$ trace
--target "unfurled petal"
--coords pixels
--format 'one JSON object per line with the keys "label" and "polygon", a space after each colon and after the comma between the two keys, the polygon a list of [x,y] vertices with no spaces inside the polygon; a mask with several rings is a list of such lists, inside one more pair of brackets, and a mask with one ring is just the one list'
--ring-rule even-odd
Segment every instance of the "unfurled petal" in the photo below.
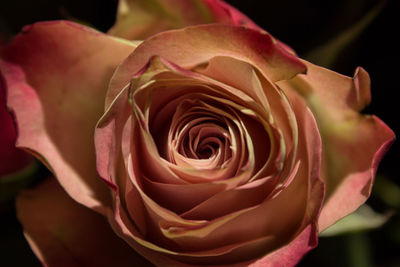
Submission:
{"label": "unfurled petal", "polygon": [[108,202],[108,190],[96,173],[95,157],[93,139],[94,126],[103,112],[105,94],[108,82],[117,64],[123,60],[135,47],[130,43],[113,38],[80,25],[64,21],[38,23],[24,28],[24,32],[19,35],[7,46],[2,51],[2,57],[9,62],[2,71],[6,73],[5,80],[9,92],[8,105],[15,114],[17,122],[19,137],[16,145],[34,152],[53,172],[70,195],[82,204],[103,212]]}
{"label": "unfurled petal", "polygon": [[262,30],[258,26],[238,10],[220,0],[196,0],[192,1],[182,0],[161,0],[157,1],[139,0],[119,0],[118,10],[116,23],[109,31],[110,34],[132,40],[142,40],[157,33],[162,31],[181,28],[192,25],[212,23],[222,23],[235,25],[239,26],[244,25],[253,29]]}
{"label": "unfurled petal", "polygon": [[308,70],[307,75],[300,75],[287,82],[278,82],[279,86],[288,93],[292,90],[302,96],[314,114],[321,134],[323,145],[323,161],[322,178],[326,181],[327,191],[325,203],[320,216],[319,227],[320,232],[341,218],[357,209],[369,197],[378,163],[394,139],[394,133],[377,117],[369,115],[362,115],[358,112],[370,101],[369,89],[370,84],[369,77],[366,71],[361,68],[357,69],[353,79],[306,62]]}
{"label": "unfurled petal", "polygon": [[139,46],[119,67],[110,84],[110,88],[107,98],[107,104],[108,106],[118,93],[129,83],[133,76],[138,73],[149,61],[154,56],[159,56],[184,68],[190,68],[206,62],[212,58],[218,56],[228,56],[251,64],[263,74],[269,81],[276,81],[284,79],[288,79],[299,73],[305,72],[306,68],[298,59],[281,48],[275,43],[270,35],[265,33],[261,33],[251,29],[216,24],[214,25],[204,25],[160,33],[148,39]]}
{"label": "unfurled petal", "polygon": [[114,233],[105,217],[83,206],[71,199],[54,178],[51,178],[44,181],[35,188],[23,191],[17,198],[17,209],[18,217],[24,228],[24,233],[33,250],[44,266],[52,267],[89,266],[153,266],[134,251],[121,239]]}
{"label": "unfurled petal", "polygon": [[6,105],[6,97],[7,91],[6,84],[4,76],[6,75],[7,63],[0,59],[0,130],[0,163],[0,178],[6,175],[14,173],[21,170],[28,165],[31,161],[31,156],[27,153],[15,147],[16,137],[16,130],[11,115],[8,111]]}
{"label": "unfurled petal", "polygon": [[315,233],[316,230],[310,225],[299,235],[295,238],[287,245],[269,254],[257,261],[248,265],[250,267],[265,267],[286,266],[288,267],[295,266],[306,253],[317,245],[317,239]]}

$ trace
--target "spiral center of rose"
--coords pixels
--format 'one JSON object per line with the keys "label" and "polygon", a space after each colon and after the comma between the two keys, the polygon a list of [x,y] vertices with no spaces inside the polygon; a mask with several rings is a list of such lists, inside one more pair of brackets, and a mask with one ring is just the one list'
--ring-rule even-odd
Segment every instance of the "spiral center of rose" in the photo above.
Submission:
{"label": "spiral center of rose", "polygon": [[[252,176],[258,177],[258,174],[272,173],[275,165],[269,161],[271,151],[271,136],[268,132],[268,125],[262,122],[259,115],[240,103],[232,101],[224,95],[217,94],[212,88],[201,85],[190,87],[171,87],[166,90],[162,86],[153,88],[152,94],[170,94],[159,102],[152,102],[150,97],[147,105],[143,106],[144,118],[148,116],[149,129],[159,154],[174,172],[184,177],[191,183],[200,183],[212,180],[221,180],[230,179],[235,177],[243,183]],[[145,93],[135,95],[139,101],[141,96],[148,97]]]}
{"label": "spiral center of rose", "polygon": [[168,159],[174,163],[180,165],[185,158],[187,163],[191,163],[198,168],[207,167],[211,167],[209,164],[213,161],[213,167],[221,167],[228,162],[232,155],[232,142],[226,119],[222,116],[207,109],[207,103],[200,100],[186,99],[179,103],[173,116],[168,136]]}

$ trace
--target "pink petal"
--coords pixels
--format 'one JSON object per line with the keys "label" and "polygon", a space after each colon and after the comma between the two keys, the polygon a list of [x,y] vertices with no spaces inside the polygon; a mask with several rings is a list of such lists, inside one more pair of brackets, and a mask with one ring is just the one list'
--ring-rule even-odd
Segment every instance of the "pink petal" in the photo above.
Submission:
{"label": "pink petal", "polygon": [[[244,26],[248,28],[263,32],[267,32],[261,28],[245,15],[235,8],[224,1],[220,0],[202,0],[207,4],[214,15],[216,22],[221,23],[231,24],[239,26]],[[292,48],[287,45],[276,39],[275,40],[281,47],[285,49],[292,54],[296,54]]]}
{"label": "pink petal", "polygon": [[66,266],[64,267],[77,266],[132,266],[132,264],[143,266],[152,266],[144,258],[139,255],[127,244],[113,232],[105,217],[79,204],[69,197],[55,179],[47,179],[38,186],[32,189],[24,191],[17,197],[17,209],[18,217],[23,226],[25,235],[33,250],[40,260],[45,266],[53,267]]}
{"label": "pink petal", "polygon": [[[326,160],[325,170],[327,174],[328,184],[328,195],[321,213],[320,220],[320,231],[322,231],[343,217],[353,212],[367,200],[371,193],[373,183],[378,166],[381,160],[390,147],[394,140],[394,134],[389,127],[382,122],[379,118],[372,116],[360,120],[350,129],[344,133],[330,136],[325,139],[332,144],[326,148],[330,150]],[[354,137],[349,139],[343,137],[344,135]],[[335,171],[331,170],[332,166]]]}
{"label": "pink petal", "polygon": [[150,60],[152,57],[157,55],[184,68],[193,67],[202,63],[206,63],[212,58],[216,56],[227,56],[250,63],[272,81],[276,81],[284,79],[289,79],[298,73],[302,73],[306,70],[305,65],[296,58],[277,46],[270,35],[241,27],[236,27],[225,25],[211,24],[213,25],[203,25],[185,28],[185,29],[163,32],[152,37],[143,42],[118,68],[110,84],[110,88],[107,99],[107,107],[122,88],[128,84],[134,75],[140,71]]}
{"label": "pink petal", "polygon": [[275,267],[280,266],[291,267],[296,265],[301,259],[305,254],[317,245],[317,239],[315,234],[316,230],[311,225],[304,229],[302,233],[298,235],[295,239],[285,246],[269,254],[257,261],[247,266],[252,267]]}
{"label": "pink petal", "polygon": [[123,42],[80,25],[64,21],[38,23],[24,28],[24,32],[17,36],[2,52],[3,57],[10,62],[5,79],[9,90],[9,105],[16,116],[19,134],[17,145],[30,150],[39,155],[40,159],[51,169],[67,192],[79,202],[87,206],[103,212],[108,200],[108,191],[96,173],[95,156],[93,140],[93,132],[96,123],[103,111],[105,94],[109,80],[116,65],[134,49],[133,45],[127,42]]}
{"label": "pink petal", "polygon": [[319,177],[321,162],[321,141],[319,137],[319,133],[316,122],[311,113],[299,96],[293,95],[289,92],[289,97],[298,121],[299,127],[299,145],[304,147],[299,147],[299,153],[304,155],[299,157],[308,160],[301,162],[308,165],[308,169],[309,185],[306,211],[303,220],[303,230],[297,233],[289,243],[264,257],[248,266],[256,267],[295,266],[306,253],[317,245],[318,239],[318,216],[320,212],[324,197],[325,189],[323,184]]}
{"label": "pink petal", "polygon": [[374,116],[358,114],[360,110],[370,101],[370,81],[367,72],[360,67],[356,70],[354,78],[347,77],[306,62],[308,70],[307,75],[299,75],[288,82],[278,82],[279,86],[289,95],[295,92],[302,96],[314,114],[322,137],[323,145],[323,168],[321,174],[325,181],[327,186],[326,200],[320,216],[319,227],[320,232],[341,218],[354,211],[369,197],[376,170],[380,160],[394,139],[394,133],[380,120]]}
{"label": "pink petal", "polygon": [[0,152],[0,177],[16,172],[24,168],[30,163],[32,159],[30,155],[23,151],[15,147],[16,137],[16,133],[15,126],[13,122],[11,114],[8,113],[6,106],[6,93],[7,87],[6,81],[4,77],[8,75],[6,72],[8,68],[6,62],[0,59],[0,127],[0,145],[1,149]]}

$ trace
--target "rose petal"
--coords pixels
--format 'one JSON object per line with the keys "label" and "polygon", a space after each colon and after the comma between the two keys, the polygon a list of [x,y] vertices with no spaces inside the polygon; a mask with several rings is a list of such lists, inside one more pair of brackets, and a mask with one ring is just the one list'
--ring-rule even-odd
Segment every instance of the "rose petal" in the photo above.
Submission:
{"label": "rose petal", "polygon": [[291,80],[277,83],[287,93],[296,92],[304,98],[316,118],[323,142],[323,167],[322,174],[327,186],[326,200],[320,217],[319,226],[320,232],[341,218],[357,209],[369,197],[378,163],[394,139],[394,133],[384,123],[374,116],[360,115],[359,111],[370,101],[369,86],[370,82],[367,72],[361,68],[357,69],[353,79],[306,62],[308,70],[307,75],[299,75]]}
{"label": "rose petal", "polygon": [[304,155],[299,158],[307,158],[307,161],[301,162],[308,165],[309,189],[308,188],[307,206],[303,222],[302,230],[286,245],[271,253],[263,257],[259,260],[249,265],[253,267],[295,266],[306,253],[317,245],[318,239],[318,215],[320,212],[324,197],[325,190],[324,185],[320,179],[321,156],[321,141],[319,137],[319,133],[316,122],[312,114],[303,101],[299,96],[289,93],[288,97],[290,98],[293,109],[297,116],[299,128],[299,145],[307,147],[300,147],[298,151]]}
{"label": "rose petal", "polygon": [[[245,15],[235,8],[224,1],[220,0],[204,0],[207,4],[214,15],[216,22],[221,23],[231,24],[239,26],[243,26],[265,33],[266,31],[257,25]],[[276,39],[274,39],[280,46],[289,52],[294,55],[296,54],[294,50],[290,47],[284,43]]]}
{"label": "rose petal", "polygon": [[56,179],[47,179],[38,186],[33,189],[24,191],[17,197],[17,209],[18,217],[22,224],[24,229],[24,233],[33,250],[43,264],[50,267],[69,266],[132,266],[132,264],[143,266],[152,266],[144,258],[139,255],[127,244],[113,232],[105,217],[79,204],[69,197],[59,184]]}
{"label": "rose petal", "polygon": [[[114,217],[110,218],[110,222],[115,232],[128,243],[132,247],[151,262],[158,266],[168,266],[187,267],[191,267],[191,266],[175,260],[170,257],[172,255],[177,255],[177,253],[164,249],[153,244],[138,236],[136,231],[132,229],[131,220],[128,216],[126,212],[122,207],[120,201],[120,199],[117,195]],[[166,255],[162,253],[168,253]]]}
{"label": "rose petal", "polygon": [[215,18],[215,22],[222,23],[230,24],[238,26],[244,26],[256,30],[261,31],[265,31],[257,25],[250,19],[236,8],[221,0],[203,0],[208,6],[212,13]]}
{"label": "rose petal", "polygon": [[[212,23],[221,23],[239,26],[244,26],[262,32],[266,32],[245,15],[235,8],[221,0],[194,0],[190,1],[184,0],[158,0],[156,3],[142,0],[119,0],[116,23],[109,31],[110,34],[132,40],[142,40],[162,31],[181,28],[192,25]],[[279,45],[294,55],[293,49],[278,40],[275,40]]]}
{"label": "rose petal", "polygon": [[57,177],[62,185],[73,198],[87,206],[103,212],[108,198],[107,189],[96,174],[93,135],[95,123],[103,112],[104,98],[108,82],[116,65],[134,49],[134,45],[105,35],[80,25],[64,21],[38,23],[24,28],[24,32],[16,37],[1,53],[6,60],[18,65],[23,69],[11,64],[7,71],[10,74],[5,77],[9,93],[9,105],[16,115],[19,133],[17,145],[39,153],[45,163]]}
{"label": "rose petal", "polygon": [[146,40],[120,65],[111,82],[107,98],[107,107],[121,90],[121,89],[129,83],[134,74],[138,73],[149,61],[152,57],[157,55],[184,68],[196,66],[207,61],[216,56],[229,56],[249,63],[253,65],[262,72],[265,77],[272,81],[276,81],[292,77],[298,73],[302,73],[306,70],[305,65],[296,58],[277,46],[270,35],[241,27],[236,27],[225,25],[211,24],[213,25],[201,25],[178,30],[169,31],[158,34]]}
{"label": "rose petal", "polygon": [[202,0],[189,1],[185,0],[163,0],[155,1],[131,0],[120,0],[119,2],[116,23],[109,31],[110,34],[132,40],[142,40],[159,32],[164,31],[169,29],[180,28],[191,25],[209,23],[213,22],[214,19],[210,9]]}
{"label": "rose petal", "polygon": [[[263,202],[268,196],[268,194],[272,192],[272,189],[275,184],[273,177],[265,177],[235,188],[228,190],[226,190],[214,195],[181,215],[183,218],[190,219],[206,219],[211,220],[223,216],[241,209],[243,209],[255,206]],[[295,176],[297,173],[298,164],[291,175]]]}
{"label": "rose petal", "polygon": [[172,29],[182,28],[186,26],[216,22],[248,27],[262,31],[258,26],[247,17],[234,8],[222,1],[218,0],[196,0],[192,1],[182,0],[161,0],[152,2],[140,0],[120,0],[119,2],[116,22],[109,32],[110,34],[132,40],[142,39],[142,40],[159,32]]}
{"label": "rose petal", "polygon": [[273,267],[280,266],[291,267],[296,265],[305,254],[317,245],[318,239],[317,241],[316,229],[310,225],[299,235],[295,238],[287,245],[269,254],[257,261],[247,266],[252,267]]}
{"label": "rose petal", "polygon": [[30,163],[32,159],[30,155],[25,152],[20,150],[15,147],[16,137],[16,133],[15,126],[13,122],[11,114],[8,113],[6,106],[6,84],[4,76],[9,75],[6,73],[7,69],[7,63],[0,59],[0,129],[1,127],[0,136],[0,148],[1,146],[0,155],[0,177],[9,174],[16,172],[24,168]]}
{"label": "rose petal", "polygon": [[[328,181],[328,195],[321,213],[319,230],[322,231],[346,215],[351,213],[364,203],[371,193],[373,183],[378,166],[382,158],[390,147],[394,140],[394,134],[389,127],[376,117],[372,116],[358,122],[349,129],[340,133],[335,133],[325,139],[330,142],[328,155],[326,157],[326,169]],[[334,171],[329,170],[333,165]],[[350,135],[353,138],[347,139]],[[357,159],[355,163],[353,159]]]}

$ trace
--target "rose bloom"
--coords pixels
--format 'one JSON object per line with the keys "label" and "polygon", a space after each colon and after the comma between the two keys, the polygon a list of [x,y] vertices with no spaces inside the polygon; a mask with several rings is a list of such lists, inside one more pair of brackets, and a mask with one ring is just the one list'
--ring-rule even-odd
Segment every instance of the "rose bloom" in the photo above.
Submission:
{"label": "rose bloom", "polygon": [[8,94],[8,104],[14,113],[19,133],[17,145],[30,151],[50,169],[55,177],[21,194],[17,201],[17,211],[27,239],[35,253],[45,266],[273,266],[294,266],[307,251],[316,246],[319,233],[360,206],[369,196],[378,164],[394,138],[393,132],[377,117],[358,113],[370,102],[370,79],[365,69],[357,68],[352,79],[299,59],[292,50],[255,25],[236,10],[221,1],[200,1],[217,22],[224,23],[182,27],[207,21],[191,20],[199,9],[184,7],[185,1],[176,1],[175,8],[189,11],[177,14],[182,24],[172,25],[156,22],[148,13],[143,27],[134,28],[120,16],[110,33],[131,39],[141,36],[148,38],[141,42],[133,42],[98,32],[84,26],[65,21],[39,23],[29,26],[2,50],[1,71]]}

